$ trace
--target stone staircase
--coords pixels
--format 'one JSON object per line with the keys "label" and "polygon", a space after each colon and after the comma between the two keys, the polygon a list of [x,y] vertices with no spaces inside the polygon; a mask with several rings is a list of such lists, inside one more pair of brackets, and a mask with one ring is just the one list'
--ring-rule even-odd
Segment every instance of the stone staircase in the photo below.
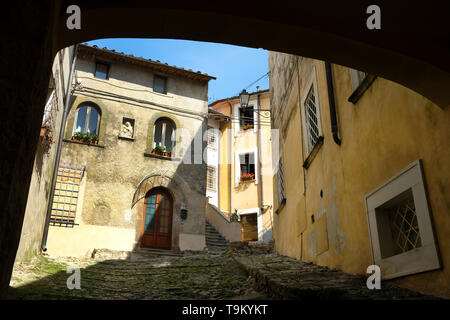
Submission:
{"label": "stone staircase", "polygon": [[206,246],[208,250],[221,251],[228,249],[229,241],[224,238],[213,226],[206,221],[205,222],[205,228]]}

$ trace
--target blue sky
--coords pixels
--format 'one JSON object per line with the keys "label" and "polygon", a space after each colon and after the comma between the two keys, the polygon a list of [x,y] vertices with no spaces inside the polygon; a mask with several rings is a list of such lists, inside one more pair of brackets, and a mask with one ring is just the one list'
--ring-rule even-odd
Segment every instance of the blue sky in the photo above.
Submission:
{"label": "blue sky", "polygon": [[[88,44],[106,48],[145,58],[159,61],[194,71],[200,71],[216,77],[218,79],[209,81],[209,89],[208,98],[209,102],[237,95],[245,88],[268,72],[268,54],[266,50],[249,48],[215,43],[182,40],[160,39],[103,39],[88,42]],[[267,75],[262,79],[247,89],[248,92],[256,91],[256,85],[260,90],[269,89],[269,79]]]}

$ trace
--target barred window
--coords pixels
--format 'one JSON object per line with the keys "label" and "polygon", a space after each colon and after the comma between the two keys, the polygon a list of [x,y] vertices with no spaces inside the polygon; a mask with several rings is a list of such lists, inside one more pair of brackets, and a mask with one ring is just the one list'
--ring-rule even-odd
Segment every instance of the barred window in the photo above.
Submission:
{"label": "barred window", "polygon": [[307,137],[308,152],[310,152],[313,148],[317,142],[320,136],[319,117],[319,112],[317,102],[317,98],[314,90],[314,86],[312,86],[308,94],[304,104],[305,112],[305,118]]}
{"label": "barred window", "polygon": [[207,168],[207,188],[213,190],[217,189],[216,188],[215,186],[216,180],[216,171],[215,167],[209,166]]}
{"label": "barred window", "polygon": [[402,170],[366,196],[366,207],[374,261],[382,270],[382,279],[388,279],[441,268],[431,220],[425,187],[425,180],[423,174],[423,168],[421,160],[417,160]]}
{"label": "barred window", "polygon": [[284,175],[282,162],[282,158],[279,159],[278,167],[278,171],[277,175],[278,179],[278,202],[279,204],[283,202],[286,198],[285,194],[284,179]]}
{"label": "barred window", "polygon": [[216,134],[216,130],[212,127],[208,127],[207,134],[207,146],[212,148],[216,148],[217,140]]}

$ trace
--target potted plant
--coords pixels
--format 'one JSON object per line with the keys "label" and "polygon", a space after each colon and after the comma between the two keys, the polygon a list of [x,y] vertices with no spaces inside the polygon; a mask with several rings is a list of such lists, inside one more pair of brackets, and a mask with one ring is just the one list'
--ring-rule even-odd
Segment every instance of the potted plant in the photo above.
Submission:
{"label": "potted plant", "polygon": [[88,133],[85,134],[84,141],[85,142],[89,144],[98,144],[98,135],[94,134],[92,134],[88,132]]}
{"label": "potted plant", "polygon": [[40,132],[40,136],[42,137],[46,136],[46,134],[49,130],[51,133],[52,129],[53,129],[51,125],[46,123],[42,123]]}
{"label": "potted plant", "polygon": [[165,147],[164,156],[169,157],[171,157],[172,149],[172,147],[171,147],[167,149]]}
{"label": "potted plant", "polygon": [[161,146],[157,146],[152,150],[152,154],[161,155],[163,155],[164,151],[165,148]]}
{"label": "potted plant", "polygon": [[245,130],[250,129],[254,127],[253,124],[247,124],[245,125],[241,125],[241,130]]}
{"label": "potted plant", "polygon": [[255,174],[253,173],[244,173],[245,174],[242,174],[240,179],[242,180],[240,181],[249,181],[254,180]]}
{"label": "potted plant", "polygon": [[85,138],[85,134],[81,132],[75,132],[73,136],[72,135],[72,140],[75,141],[79,142],[83,142],[84,138]]}

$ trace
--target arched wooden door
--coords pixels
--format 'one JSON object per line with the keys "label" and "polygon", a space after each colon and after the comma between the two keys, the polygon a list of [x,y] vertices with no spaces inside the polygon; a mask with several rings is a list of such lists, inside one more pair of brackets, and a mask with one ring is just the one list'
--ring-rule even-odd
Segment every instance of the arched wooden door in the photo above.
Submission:
{"label": "arched wooden door", "polygon": [[168,191],[162,188],[157,188],[149,191],[145,197],[145,201],[143,219],[143,233],[141,243],[141,247],[146,248],[171,249],[172,225],[173,200]]}

